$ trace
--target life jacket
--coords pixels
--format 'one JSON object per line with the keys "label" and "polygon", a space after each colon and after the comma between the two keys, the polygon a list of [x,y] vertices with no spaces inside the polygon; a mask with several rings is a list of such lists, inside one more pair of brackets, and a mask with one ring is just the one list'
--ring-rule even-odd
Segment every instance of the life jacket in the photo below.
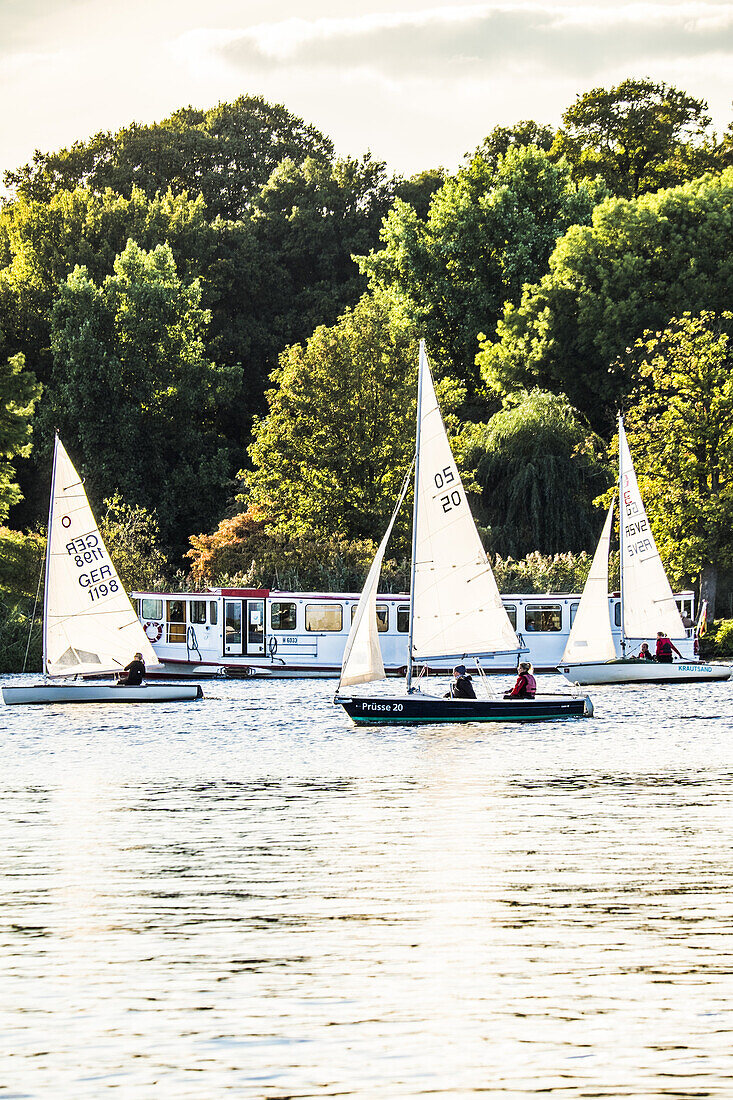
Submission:
{"label": "life jacket", "polygon": [[531,673],[525,673],[527,682],[526,686],[526,690],[529,697],[534,698],[537,688],[536,681],[534,677]]}
{"label": "life jacket", "polygon": [[672,656],[672,645],[669,639],[665,637],[663,638],[658,638],[656,644],[656,655],[665,657]]}

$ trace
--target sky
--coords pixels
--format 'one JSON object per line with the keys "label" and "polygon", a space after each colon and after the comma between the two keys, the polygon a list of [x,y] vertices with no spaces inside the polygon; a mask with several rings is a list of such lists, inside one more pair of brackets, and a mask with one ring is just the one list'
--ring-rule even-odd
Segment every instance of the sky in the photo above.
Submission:
{"label": "sky", "polygon": [[360,156],[367,151],[405,176],[441,165],[452,172],[495,125],[508,125],[525,118],[556,125],[576,95],[597,86],[610,87],[629,76],[663,80],[707,101],[716,127],[722,132],[730,122],[733,91],[733,3],[715,0],[651,0],[647,2],[555,0],[505,0],[495,3],[412,0],[309,0],[169,0],[0,0],[0,173],[30,161],[35,149],[53,151],[102,130],[117,130],[133,121],[153,122],[188,104],[204,108],[250,93],[281,104],[332,138],[338,154]]}

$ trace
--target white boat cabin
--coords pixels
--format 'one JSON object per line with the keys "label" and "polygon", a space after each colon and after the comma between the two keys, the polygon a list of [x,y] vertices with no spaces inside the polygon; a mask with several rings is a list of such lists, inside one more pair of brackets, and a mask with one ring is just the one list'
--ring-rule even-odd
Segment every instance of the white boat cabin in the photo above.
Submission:
{"label": "white boat cabin", "polygon": [[[133,602],[146,634],[162,664],[160,670],[150,670],[152,675],[198,677],[221,674],[290,677],[338,676],[345,646],[358,598],[358,594],[298,593],[251,589],[212,589],[197,593],[133,592]],[[560,661],[580,598],[579,594],[543,595],[506,594],[501,598],[527,656],[537,670],[554,670]],[[377,616],[385,669],[389,675],[403,675],[406,666],[409,597],[389,594],[378,597]],[[688,637],[678,647],[686,658],[694,655],[694,593],[685,591],[676,596]],[[614,638],[620,656],[620,599],[615,594],[608,597]],[[507,672],[516,668],[516,661],[504,655],[482,662],[486,671]]]}

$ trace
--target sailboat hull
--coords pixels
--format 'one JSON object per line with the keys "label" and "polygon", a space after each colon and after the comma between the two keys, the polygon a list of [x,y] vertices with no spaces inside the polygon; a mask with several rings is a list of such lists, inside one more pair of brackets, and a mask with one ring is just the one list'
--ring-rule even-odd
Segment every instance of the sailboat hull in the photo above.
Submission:
{"label": "sailboat hull", "polygon": [[709,663],[686,661],[667,664],[644,660],[620,659],[613,661],[601,662],[565,663],[558,666],[558,671],[570,681],[581,685],[604,684],[661,683],[684,683],[728,680],[733,672],[731,666],[720,663]]}
{"label": "sailboat hull", "polygon": [[556,695],[538,696],[533,700],[485,699],[447,699],[416,693],[398,697],[337,697],[336,702],[340,704],[356,725],[401,725],[536,721],[589,717],[593,714],[592,702],[588,696],[582,695],[576,697]]}
{"label": "sailboat hull", "polygon": [[200,685],[174,684],[145,684],[135,687],[117,686],[107,683],[80,682],[71,684],[49,683],[24,686],[8,685],[2,687],[2,696],[6,705],[81,703],[149,703],[179,701],[188,701],[204,698]]}

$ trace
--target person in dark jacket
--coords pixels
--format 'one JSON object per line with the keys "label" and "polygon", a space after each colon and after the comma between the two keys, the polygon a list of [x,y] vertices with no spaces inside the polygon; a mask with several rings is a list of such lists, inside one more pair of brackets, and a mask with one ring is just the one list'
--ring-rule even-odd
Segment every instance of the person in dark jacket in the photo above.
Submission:
{"label": "person in dark jacket", "polygon": [[132,661],[125,667],[124,672],[127,675],[121,675],[118,680],[116,686],[141,686],[145,672],[145,666],[141,652],[136,652]]}
{"label": "person in dark jacket", "polygon": [[673,663],[673,651],[680,657],[682,656],[680,652],[665,633],[660,630],[657,635],[656,646],[656,660],[660,663]]}
{"label": "person in dark jacket", "polygon": [[532,673],[532,665],[528,662],[520,662],[518,669],[518,675],[515,684],[511,690],[504,693],[504,698],[529,699],[534,699],[536,692],[536,681]]}
{"label": "person in dark jacket", "polygon": [[476,696],[471,677],[467,674],[466,666],[462,664],[455,667],[453,671],[454,679],[450,686],[450,691],[444,696],[447,698],[453,698],[476,699]]}
{"label": "person in dark jacket", "polygon": [[648,643],[644,642],[641,646],[638,658],[653,661],[655,658],[651,653],[649,649]]}

